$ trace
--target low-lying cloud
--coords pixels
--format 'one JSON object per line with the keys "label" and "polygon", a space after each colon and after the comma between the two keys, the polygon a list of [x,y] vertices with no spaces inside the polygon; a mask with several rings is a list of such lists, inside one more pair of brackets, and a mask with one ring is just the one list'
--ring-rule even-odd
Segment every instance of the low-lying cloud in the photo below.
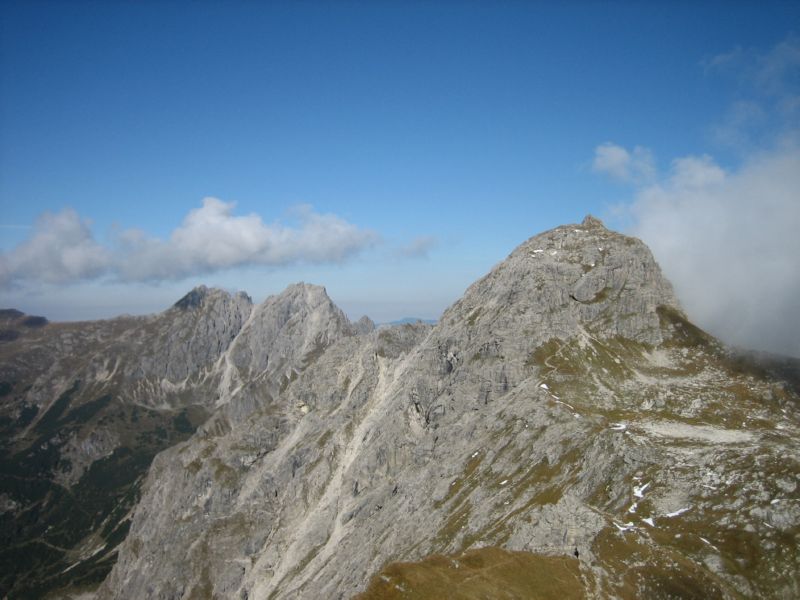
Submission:
{"label": "low-lying cloud", "polygon": [[800,356],[800,235],[796,232],[800,218],[800,150],[796,147],[786,147],[771,153],[751,157],[735,170],[725,170],[707,156],[690,156],[674,160],[669,171],[655,183],[638,187],[626,212],[633,219],[632,233],[647,242],[674,287],[686,311],[695,322],[729,343],[740,346]]}
{"label": "low-lying cloud", "polygon": [[113,247],[102,246],[93,238],[89,222],[82,220],[74,210],[68,208],[57,214],[46,213],[39,218],[29,239],[7,253],[0,255],[0,285],[7,287],[23,282],[66,283],[105,277],[121,281],[154,281],[175,280],[237,267],[257,265],[278,267],[301,263],[336,263],[346,261],[378,240],[375,233],[358,227],[333,214],[319,214],[306,205],[295,208],[293,225],[281,223],[265,224],[260,216],[254,213],[240,216],[233,214],[235,204],[205,197],[201,207],[192,210],[166,240],[151,237],[141,230],[126,230],[119,234]]}
{"label": "low-lying cloud", "polygon": [[48,283],[62,283],[93,278],[103,275],[112,263],[111,253],[96,242],[91,233],[90,222],[80,218],[75,210],[68,208],[59,213],[44,212],[37,220],[28,239],[6,254],[0,254],[0,286],[5,287],[19,280],[33,279]]}
{"label": "low-lying cloud", "polygon": [[405,245],[399,248],[398,255],[404,258],[427,258],[432,250],[438,246],[438,239],[433,236],[418,236]]}
{"label": "low-lying cloud", "polygon": [[723,168],[711,156],[687,156],[673,160],[667,173],[659,173],[652,152],[638,148],[631,151],[608,142],[596,148],[594,169],[633,185],[633,197],[622,209],[632,223],[631,232],[646,241],[672,283],[689,316],[704,328],[733,345],[800,356],[800,236],[797,232],[800,214],[800,38],[791,35],[768,50],[738,48],[706,59],[700,63],[707,76],[727,78],[736,84],[736,98],[710,127],[711,138],[739,156],[739,166]]}

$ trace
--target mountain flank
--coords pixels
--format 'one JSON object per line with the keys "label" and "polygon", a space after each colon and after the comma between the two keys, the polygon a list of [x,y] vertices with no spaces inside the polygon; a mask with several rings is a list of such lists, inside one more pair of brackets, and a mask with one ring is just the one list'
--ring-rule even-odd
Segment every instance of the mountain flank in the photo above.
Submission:
{"label": "mountain flank", "polygon": [[[20,328],[21,314],[0,315],[19,336],[0,343],[3,424],[2,519],[5,554],[2,592],[16,598],[36,593],[92,593],[98,598],[434,598],[449,590],[459,598],[494,597],[504,589],[515,597],[658,598],[797,597],[800,593],[800,533],[798,360],[735,353],[689,322],[647,246],[588,217],[580,224],[562,226],[529,239],[466,292],[434,325],[420,322],[377,328],[366,318],[353,325],[320,287],[300,283],[254,307],[248,297],[199,287],[159,316]],[[64,532],[58,526],[82,492],[109,499]],[[116,481],[103,468],[115,471],[129,455],[141,457],[124,465],[130,480]],[[36,560],[22,564],[13,552],[29,549]]]}

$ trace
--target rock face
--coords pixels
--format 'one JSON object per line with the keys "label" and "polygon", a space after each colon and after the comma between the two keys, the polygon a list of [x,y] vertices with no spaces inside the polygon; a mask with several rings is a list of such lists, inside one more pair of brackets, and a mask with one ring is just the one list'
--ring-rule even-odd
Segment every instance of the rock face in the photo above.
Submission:
{"label": "rock face", "polygon": [[236,337],[253,309],[251,299],[242,292],[232,295],[218,289],[211,289],[201,286],[191,291],[158,319],[158,326],[151,329],[153,336],[141,341],[148,347],[136,365],[132,365],[127,375],[134,378],[156,377],[176,383],[193,376],[216,361]]}
{"label": "rock face", "polygon": [[115,548],[127,533],[131,508],[136,504],[140,484],[154,455],[188,436],[207,418],[213,406],[211,395],[204,392],[203,379],[240,330],[252,307],[249,298],[203,287],[194,290],[171,309],[151,317],[79,323],[49,323],[41,317],[27,317],[15,310],[0,313],[3,331],[14,332],[0,341],[0,498],[7,499],[0,511],[0,595],[12,597],[40,597],[50,590],[74,583],[91,586],[101,580],[114,562]]}
{"label": "rock face", "polygon": [[[116,546],[126,536],[143,477],[154,455],[190,435],[201,423],[210,430],[225,430],[276,393],[306,367],[306,363],[339,337],[356,334],[343,313],[330,302],[323,288],[300,284],[254,308],[248,296],[199,286],[162,314],[141,318],[123,318],[87,323],[51,323],[10,309],[0,312],[0,328],[5,334],[0,342],[0,533],[2,537],[0,595],[31,597],[68,585],[95,585],[106,575],[116,557]],[[29,548],[30,561],[19,561],[19,548]]]}
{"label": "rock face", "polygon": [[[243,297],[219,297],[214,326],[190,315],[212,301],[216,293],[199,287],[164,315],[159,360],[113,369],[112,352],[105,373],[125,372],[131,384],[119,397],[162,411],[174,410],[190,399],[211,415],[191,437],[159,453],[150,467],[112,571],[95,593],[100,598],[349,598],[364,591],[374,597],[436,578],[468,587],[477,579],[454,572],[460,565],[517,563],[535,569],[557,569],[588,597],[707,597],[795,597],[800,595],[800,514],[797,361],[735,356],[688,321],[648,249],[639,241],[610,231],[590,216],[582,224],[559,227],[528,240],[474,285],[433,326],[420,323],[377,328],[367,319],[352,325],[321,288],[299,283],[251,310]],[[505,566],[473,590],[529,588],[544,580],[538,572],[517,580]],[[113,437],[84,438],[85,452],[100,453],[115,443]],[[0,509],[20,512],[18,496],[0,496]],[[432,588],[408,591],[431,598]],[[141,332],[117,340],[142,339]]]}
{"label": "rock face", "polygon": [[[271,374],[273,387],[262,388],[257,375],[270,367],[272,341],[258,346],[245,326],[231,353],[237,376],[254,388],[250,410],[229,427],[203,428],[190,439],[160,454],[153,464],[116,566],[97,593],[99,598],[347,598],[365,589],[370,577],[389,562],[486,547],[554,556],[576,554],[586,594],[593,597],[744,596],[795,597],[798,593],[798,461],[798,420],[796,391],[761,367],[736,358],[686,320],[646,246],[636,240],[609,231],[590,217],[581,224],[561,227],[526,241],[444,313],[436,327],[419,324],[380,329],[357,336],[340,334],[347,325],[330,309],[302,346],[303,368],[274,389],[276,373],[287,374],[284,364]],[[275,306],[286,325],[277,327],[291,337],[291,316]],[[281,335],[272,330],[261,339],[277,340]]]}

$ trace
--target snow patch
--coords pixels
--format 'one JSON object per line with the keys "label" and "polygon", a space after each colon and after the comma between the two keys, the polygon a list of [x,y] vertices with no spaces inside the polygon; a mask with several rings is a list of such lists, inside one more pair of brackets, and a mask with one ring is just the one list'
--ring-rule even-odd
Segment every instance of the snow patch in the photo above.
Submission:
{"label": "snow patch", "polygon": [[702,541],[713,548],[714,550],[719,551],[717,547],[713,545],[710,541],[705,538],[701,536],[698,536]]}
{"label": "snow patch", "polygon": [[697,425],[668,421],[653,421],[641,423],[641,428],[648,432],[657,436],[684,439],[692,439],[707,442],[729,444],[753,442],[756,436],[749,432],[736,430],[724,429],[706,425]]}

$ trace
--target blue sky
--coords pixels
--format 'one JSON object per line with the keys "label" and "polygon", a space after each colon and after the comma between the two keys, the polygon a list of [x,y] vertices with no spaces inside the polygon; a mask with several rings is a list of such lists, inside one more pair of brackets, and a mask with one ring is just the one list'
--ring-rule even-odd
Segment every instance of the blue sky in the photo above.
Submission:
{"label": "blue sky", "polygon": [[[761,159],[794,158],[797,122],[799,4],[795,3],[635,3],[413,2],[409,3],[101,2],[3,2],[0,69],[0,303],[63,320],[162,310],[198,282],[247,291],[258,301],[297,279],[321,283],[352,318],[366,312],[380,321],[411,315],[434,318],[475,280],[530,235],[593,213],[635,234],[650,231],[652,189],[674,189],[677,159],[706,157],[733,181]],[[790,174],[787,200],[777,208],[782,222],[795,215]],[[685,197],[668,196],[676,211]]]}

